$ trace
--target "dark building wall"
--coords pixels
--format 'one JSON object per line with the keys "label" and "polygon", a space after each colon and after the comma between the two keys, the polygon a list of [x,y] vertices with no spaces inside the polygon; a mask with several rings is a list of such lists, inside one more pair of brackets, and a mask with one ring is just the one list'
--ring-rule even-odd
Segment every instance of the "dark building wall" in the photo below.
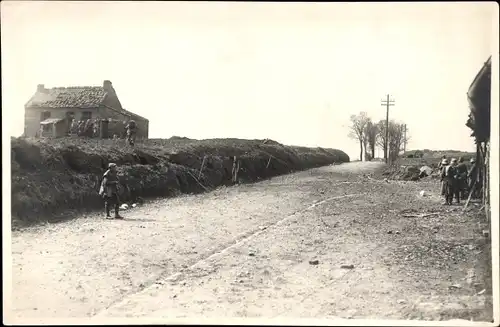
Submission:
{"label": "dark building wall", "polygon": [[133,119],[136,121],[138,129],[137,133],[137,137],[142,138],[148,138],[149,132],[149,123],[147,120],[139,119]]}
{"label": "dark building wall", "polygon": [[50,117],[47,118],[58,118],[65,119],[69,113],[73,113],[76,120],[79,120],[87,117],[90,115],[91,119],[97,118],[99,112],[97,108],[91,109],[67,108],[40,108],[26,107],[25,110],[25,122],[24,135],[27,137],[35,137],[40,129],[40,122],[47,116],[43,117],[44,113],[49,113]]}

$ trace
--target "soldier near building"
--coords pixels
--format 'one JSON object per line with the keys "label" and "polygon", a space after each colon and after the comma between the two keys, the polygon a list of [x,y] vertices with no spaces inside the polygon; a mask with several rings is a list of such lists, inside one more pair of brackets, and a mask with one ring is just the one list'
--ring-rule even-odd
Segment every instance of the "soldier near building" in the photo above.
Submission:
{"label": "soldier near building", "polygon": [[137,129],[136,123],[134,120],[130,120],[126,126],[126,133],[127,143],[132,146],[135,144]]}
{"label": "soldier near building", "polygon": [[114,207],[114,219],[122,219],[119,213],[119,207],[118,186],[117,167],[115,163],[110,163],[108,166],[109,169],[104,173],[99,193],[104,199],[105,203],[106,218],[111,219],[113,218],[110,213],[111,211],[111,207]]}
{"label": "soldier near building", "polygon": [[71,123],[70,131],[72,135],[77,135],[78,131],[78,122],[77,120],[73,118],[73,119]]}
{"label": "soldier near building", "polygon": [[451,159],[447,174],[446,174],[448,178],[449,183],[448,184],[448,188],[449,204],[452,204],[453,198],[455,198],[457,202],[457,204],[460,204],[460,185],[458,171],[457,167],[458,167],[457,159],[453,158],[454,159]]}
{"label": "soldier near building", "polygon": [[458,203],[460,203],[459,190],[458,188],[457,177],[456,159],[452,159],[450,166],[445,158],[442,162],[443,170],[442,168],[441,179],[443,183],[443,188],[442,192],[445,198],[445,205],[451,205],[453,201],[454,195],[456,198]]}
{"label": "soldier near building", "polygon": [[78,123],[77,134],[79,136],[83,136],[84,134],[85,124],[84,120],[80,120]]}
{"label": "soldier near building", "polygon": [[475,159],[473,157],[470,161],[471,165],[470,169],[469,169],[467,177],[468,183],[468,192],[473,194],[470,196],[473,198],[477,198],[478,182],[477,184],[478,171]]}
{"label": "soldier near building", "polygon": [[457,180],[460,196],[462,200],[466,199],[468,186],[467,188],[467,180],[468,170],[466,165],[462,157],[461,156],[458,160],[457,171]]}

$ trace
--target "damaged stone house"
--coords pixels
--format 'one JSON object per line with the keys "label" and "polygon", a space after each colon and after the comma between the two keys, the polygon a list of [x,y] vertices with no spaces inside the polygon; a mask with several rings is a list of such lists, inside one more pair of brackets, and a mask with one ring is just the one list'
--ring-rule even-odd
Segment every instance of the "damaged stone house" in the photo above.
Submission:
{"label": "damaged stone house", "polygon": [[[72,119],[78,120],[108,120],[122,122],[135,121],[138,127],[137,134],[137,138],[148,138],[149,120],[123,108],[114,88],[110,80],[105,80],[102,86],[86,86],[45,88],[44,84],[38,85],[36,92],[25,105],[25,116],[24,137],[35,137],[40,136],[41,131],[48,136],[57,137],[65,136]],[[111,137],[113,133],[109,133]]]}

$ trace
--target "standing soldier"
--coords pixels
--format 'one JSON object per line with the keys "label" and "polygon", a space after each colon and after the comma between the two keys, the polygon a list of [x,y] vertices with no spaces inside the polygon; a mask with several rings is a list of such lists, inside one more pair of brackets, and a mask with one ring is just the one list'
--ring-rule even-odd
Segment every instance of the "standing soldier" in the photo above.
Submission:
{"label": "standing soldier", "polygon": [[466,164],[462,161],[464,161],[462,157],[461,156],[458,160],[457,172],[458,178],[458,184],[460,196],[462,200],[465,200],[466,196],[467,188],[467,180],[468,170]]}
{"label": "standing soldier", "polygon": [[456,168],[451,165],[448,165],[448,161],[445,159],[440,163],[442,164],[441,179],[443,183],[442,194],[445,198],[445,205],[451,205],[453,200],[453,196],[455,192],[455,172]]}
{"label": "standing soldier", "polygon": [[108,219],[112,219],[110,214],[111,206],[114,206],[115,219],[124,219],[120,216],[119,211],[118,184],[118,180],[116,168],[116,163],[109,163],[108,167],[109,169],[104,173],[99,194],[104,197],[105,202],[106,218]]}
{"label": "standing soldier", "polygon": [[233,184],[237,184],[238,182],[238,177],[237,177],[240,167],[240,163],[238,158],[236,157],[238,156],[233,156],[233,160],[232,175],[232,182]]}
{"label": "standing soldier", "polygon": [[448,162],[447,161],[446,155],[443,155],[441,160],[439,164],[438,165],[438,169],[440,170],[444,167],[443,163],[444,161]]}
{"label": "standing soldier", "polygon": [[78,136],[83,136],[84,130],[84,121],[82,120],[81,119],[78,123],[78,130],[77,132]]}
{"label": "standing soldier", "polygon": [[71,125],[71,129],[70,127],[71,133],[72,135],[76,135],[78,130],[78,122],[73,118]]}
{"label": "standing soldier", "polygon": [[[440,171],[441,176],[443,176],[443,172],[444,170],[448,165],[449,164],[445,154],[438,165],[438,168]],[[444,196],[445,196],[446,192],[446,187],[445,182],[442,177],[441,180],[441,195]]]}
{"label": "standing soldier", "polygon": [[478,189],[477,186],[477,166],[474,158],[472,158],[471,160],[470,158],[471,167],[468,173],[468,192],[472,192],[471,198],[476,198],[477,194],[476,190]]}
{"label": "standing soldier", "polygon": [[136,123],[134,120],[130,120],[126,126],[127,143],[132,146],[135,144],[136,135],[137,129]]}
{"label": "standing soldier", "polygon": [[449,197],[450,195],[450,203],[451,205],[454,197],[455,197],[457,201],[457,204],[460,204],[460,187],[458,171],[458,166],[457,159],[453,158],[450,163],[448,174],[450,178],[450,188],[451,186]]}

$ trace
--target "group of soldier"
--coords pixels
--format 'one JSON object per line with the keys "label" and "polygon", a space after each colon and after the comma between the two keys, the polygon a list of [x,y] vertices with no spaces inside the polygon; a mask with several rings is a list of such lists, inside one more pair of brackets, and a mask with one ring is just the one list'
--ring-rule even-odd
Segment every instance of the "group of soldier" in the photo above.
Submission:
{"label": "group of soldier", "polygon": [[99,137],[100,129],[100,120],[98,119],[90,120],[92,119],[86,119],[77,121],[77,120],[73,118],[69,126],[69,134],[74,135],[90,137]]}
{"label": "group of soldier", "polygon": [[445,205],[451,205],[455,197],[457,203],[459,204],[461,199],[464,200],[470,194],[472,198],[476,197],[478,186],[476,181],[477,179],[477,166],[474,158],[470,159],[471,166],[469,170],[462,157],[458,159],[454,158],[449,162],[445,155],[439,165],[439,169],[441,170],[441,180],[442,184],[441,193],[445,199]]}
{"label": "group of soldier", "polygon": [[[101,119],[86,119],[77,121],[76,119],[72,118],[69,128],[68,134],[73,135],[89,137],[93,138],[100,137]],[[133,146],[135,143],[137,130],[137,126],[134,120],[127,121],[129,122],[124,121],[124,130],[122,135],[113,134],[113,138],[118,138],[122,137],[126,138],[128,144]]]}

